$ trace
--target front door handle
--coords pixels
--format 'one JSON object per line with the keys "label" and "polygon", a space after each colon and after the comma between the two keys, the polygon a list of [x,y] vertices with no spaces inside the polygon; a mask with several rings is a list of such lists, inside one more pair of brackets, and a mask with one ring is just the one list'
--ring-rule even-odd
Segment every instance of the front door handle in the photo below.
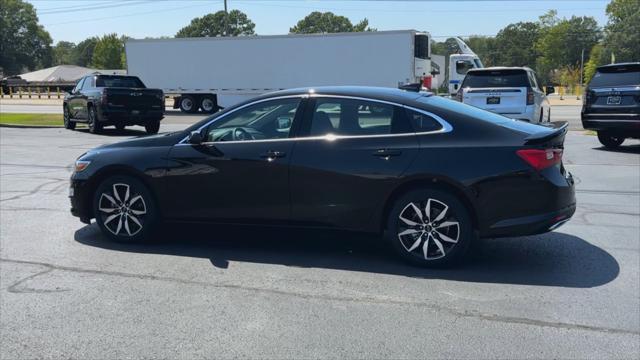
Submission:
{"label": "front door handle", "polygon": [[286,156],[286,153],[281,151],[278,151],[270,150],[260,155],[261,158],[272,159],[278,158],[282,158]]}
{"label": "front door handle", "polygon": [[374,156],[388,158],[394,156],[398,156],[402,154],[402,151],[394,149],[378,149],[371,154]]}

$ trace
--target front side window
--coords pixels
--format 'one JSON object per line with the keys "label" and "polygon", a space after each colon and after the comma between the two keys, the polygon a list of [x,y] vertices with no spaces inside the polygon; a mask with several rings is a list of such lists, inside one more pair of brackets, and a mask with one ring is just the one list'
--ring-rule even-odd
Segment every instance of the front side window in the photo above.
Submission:
{"label": "front side window", "polygon": [[80,79],[72,91],[72,93],[76,93],[80,91],[80,89],[82,89],[85,78],[81,78],[83,79]]}
{"label": "front side window", "polygon": [[236,141],[275,139],[288,138],[294,118],[300,102],[300,98],[287,98],[260,102],[246,107],[236,111],[210,124],[206,130],[206,134],[205,138],[207,142]]}
{"label": "front side window", "polygon": [[370,135],[379,135],[412,132],[402,108],[393,105],[363,100],[331,98],[317,98],[311,119],[310,136],[322,136],[330,134],[351,136]]}
{"label": "front side window", "polygon": [[465,75],[469,70],[474,68],[475,67],[474,63],[470,60],[460,60],[456,61],[456,73],[461,75]]}
{"label": "front side window", "polygon": [[93,83],[94,81],[94,77],[92,76],[85,78],[84,85],[83,83],[82,89],[85,90],[89,89],[94,87]]}

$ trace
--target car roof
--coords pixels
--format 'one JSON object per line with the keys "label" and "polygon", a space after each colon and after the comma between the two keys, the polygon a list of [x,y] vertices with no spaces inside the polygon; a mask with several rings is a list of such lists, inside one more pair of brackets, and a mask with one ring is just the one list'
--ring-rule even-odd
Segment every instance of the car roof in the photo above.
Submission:
{"label": "car roof", "polygon": [[402,103],[422,97],[432,96],[433,94],[429,92],[417,92],[385,87],[357,86],[320,86],[318,87],[306,87],[290,89],[272,92],[262,95],[261,98],[266,98],[282,96],[310,94],[331,95],[339,96],[358,97],[368,98],[393,102],[398,102]]}
{"label": "car roof", "polygon": [[531,68],[527,67],[506,67],[500,66],[502,67],[493,67],[477,68],[471,69],[467,72],[478,72],[489,71],[510,70],[518,70],[533,71]]}
{"label": "car roof", "polygon": [[604,69],[608,69],[620,67],[635,66],[640,66],[640,62],[627,62],[623,63],[619,63],[611,64],[604,65],[597,67],[597,70]]}

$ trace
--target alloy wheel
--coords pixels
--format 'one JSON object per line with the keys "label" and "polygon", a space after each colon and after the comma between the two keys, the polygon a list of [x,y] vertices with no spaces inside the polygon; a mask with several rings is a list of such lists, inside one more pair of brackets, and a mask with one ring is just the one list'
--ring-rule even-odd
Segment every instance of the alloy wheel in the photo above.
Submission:
{"label": "alloy wheel", "polygon": [[98,204],[98,208],[104,227],[116,236],[134,236],[142,230],[144,225],[144,218],[147,213],[147,207],[145,202],[143,196],[135,192],[128,184],[122,183],[114,183],[111,190],[101,193]]}
{"label": "alloy wheel", "polygon": [[434,260],[442,258],[449,254],[456,245],[460,237],[460,224],[452,210],[443,202],[429,197],[426,201],[417,203],[411,202],[403,208],[398,217],[398,232],[397,236],[402,246],[408,253],[426,260]]}

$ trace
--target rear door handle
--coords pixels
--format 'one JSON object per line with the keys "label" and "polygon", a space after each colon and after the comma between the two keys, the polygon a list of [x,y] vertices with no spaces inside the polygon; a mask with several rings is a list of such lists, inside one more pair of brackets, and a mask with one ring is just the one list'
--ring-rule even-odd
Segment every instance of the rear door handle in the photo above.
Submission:
{"label": "rear door handle", "polygon": [[394,149],[378,149],[372,153],[373,156],[382,157],[388,158],[394,156],[398,156],[402,154],[402,151]]}
{"label": "rear door handle", "polygon": [[260,155],[261,158],[273,159],[277,158],[281,158],[286,156],[286,154],[285,152],[270,150]]}

